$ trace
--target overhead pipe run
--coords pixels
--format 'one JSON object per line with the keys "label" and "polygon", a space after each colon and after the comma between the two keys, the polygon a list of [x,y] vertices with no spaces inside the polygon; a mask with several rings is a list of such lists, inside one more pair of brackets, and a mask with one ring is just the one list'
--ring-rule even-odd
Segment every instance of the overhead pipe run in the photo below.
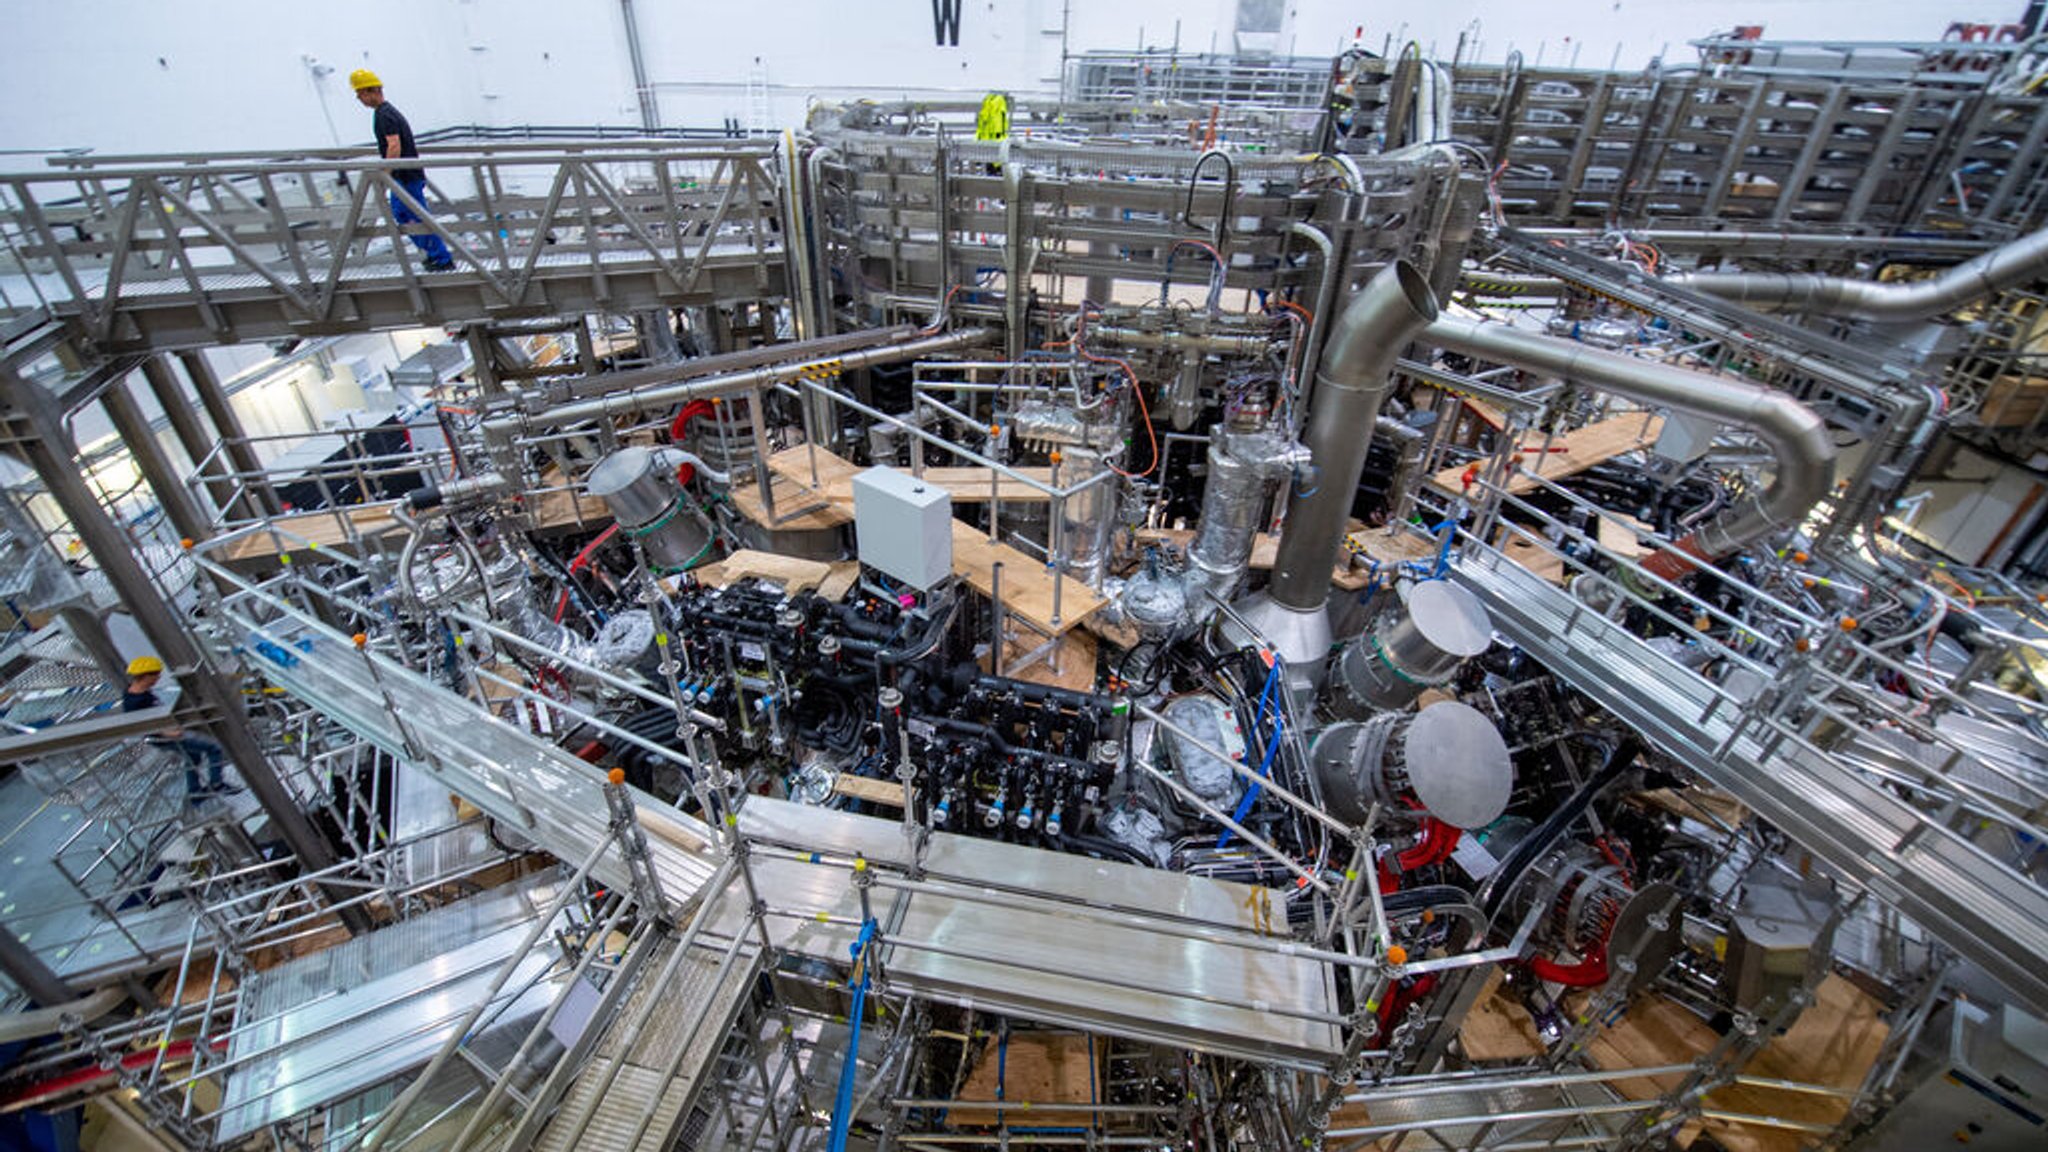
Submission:
{"label": "overhead pipe run", "polygon": [[830,358],[755,368],[731,373],[629,389],[589,399],[551,406],[534,412],[493,418],[481,425],[487,443],[495,447],[510,444],[519,434],[622,416],[637,417],[699,399],[736,396],[816,372],[833,371],[843,372],[961,350],[988,341],[992,335],[984,329],[970,329],[936,336],[851,350]]}
{"label": "overhead pipe run", "polygon": [[1890,321],[1914,321],[1940,316],[1972,302],[2048,275],[2048,228],[1957,265],[1929,279],[1904,283],[1879,283],[1812,274],[1693,272],[1667,278],[1670,283],[1760,310]]}
{"label": "overhead pipe run", "polygon": [[1645,562],[1645,569],[1671,580],[1692,569],[1694,560],[1724,556],[1774,532],[1795,526],[1830,489],[1834,478],[1835,449],[1820,415],[1784,394],[1745,382],[1586,347],[1581,344],[1523,332],[1504,325],[1444,317],[1428,325],[1422,338],[1454,351],[1587,385],[1657,407],[1663,407],[1750,430],[1770,449],[1775,461],[1775,475],[1766,490],[1745,496],[1676,544],[1677,552],[1662,551]]}

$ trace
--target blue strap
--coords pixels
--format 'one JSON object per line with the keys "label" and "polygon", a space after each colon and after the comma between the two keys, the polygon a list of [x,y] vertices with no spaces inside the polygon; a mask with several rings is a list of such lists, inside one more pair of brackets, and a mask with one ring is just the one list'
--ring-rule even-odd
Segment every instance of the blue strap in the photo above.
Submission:
{"label": "blue strap", "polygon": [[854,964],[859,973],[858,978],[848,980],[853,993],[849,1019],[849,1034],[848,1045],[838,1084],[829,1143],[830,1152],[845,1152],[852,1118],[853,1096],[865,997],[869,984],[869,966],[863,962],[863,954],[877,931],[877,922],[870,918],[865,921],[856,940],[850,949]]}

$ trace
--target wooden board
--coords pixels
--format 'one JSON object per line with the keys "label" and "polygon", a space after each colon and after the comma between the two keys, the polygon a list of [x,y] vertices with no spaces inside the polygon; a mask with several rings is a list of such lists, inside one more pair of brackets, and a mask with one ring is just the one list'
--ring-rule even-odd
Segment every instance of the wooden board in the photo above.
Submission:
{"label": "wooden board", "polygon": [[[1095,685],[1098,647],[1094,636],[1086,629],[1068,631],[1058,639],[1054,651],[1019,669],[1016,664],[1038,645],[1038,638],[1030,633],[1010,637],[1005,647],[1005,677],[1083,692],[1092,692]],[[985,655],[980,662],[984,671],[990,671],[990,662]]]}
{"label": "wooden board", "polygon": [[[1636,412],[1600,421],[1550,439],[1551,452],[1542,452],[1546,439],[1540,432],[1526,435],[1519,448],[1532,450],[1518,455],[1521,466],[1508,478],[1507,489],[1512,494],[1526,493],[1538,486],[1530,471],[1551,482],[1576,474],[1608,460],[1653,445],[1662,427],[1662,418]],[[1439,488],[1455,493],[1462,491],[1466,466],[1456,466],[1436,472],[1429,481]]]}
{"label": "wooden board", "polygon": [[1506,427],[1506,418],[1502,411],[1481,401],[1461,396],[1460,403],[1477,418],[1498,432]]}
{"label": "wooden board", "polygon": [[1467,1056],[1476,1061],[1528,1061],[1541,1057],[1547,1051],[1532,1019],[1520,1002],[1500,992],[1501,976],[1497,969],[1489,978],[1488,985],[1462,1024],[1459,1035],[1461,1047]]}
{"label": "wooden board", "polygon": [[[768,461],[771,471],[835,503],[851,506],[853,477],[866,470],[824,449],[800,445],[774,454]],[[922,483],[946,489],[955,504],[988,503],[992,487],[1000,501],[1047,502],[1051,497],[1027,482],[1003,475],[992,484],[992,478],[999,476],[993,469],[978,467],[928,467],[917,477]],[[1053,474],[1051,468],[1012,468],[1013,472],[1050,486]],[[1079,477],[1067,477],[1066,483],[1078,482]],[[780,501],[781,489],[775,493]]]}
{"label": "wooden board", "polygon": [[1628,559],[1638,559],[1656,552],[1655,548],[1644,545],[1636,532],[1651,532],[1650,527],[1639,519],[1623,514],[1611,514],[1598,519],[1597,537],[1600,545],[1611,552]]}
{"label": "wooden board", "polygon": [[697,568],[692,573],[701,583],[722,588],[746,579],[757,578],[769,580],[792,594],[818,589],[831,574],[831,564],[756,550],[739,550],[720,561]]}
{"label": "wooden board", "polygon": [[[734,507],[756,524],[778,531],[834,529],[852,522],[853,516],[850,504],[842,505],[827,502],[818,507],[820,498],[794,481],[778,475],[771,478],[771,491],[775,502],[776,516],[772,518],[761,500],[758,483],[736,477],[728,492]],[[789,515],[799,509],[805,509],[800,515]]]}
{"label": "wooden board", "polygon": [[1504,555],[1545,580],[1561,585],[1566,583],[1574,572],[1569,570],[1563,558],[1555,552],[1538,546],[1519,536],[1510,536],[1503,544],[1501,550]]}
{"label": "wooden board", "polygon": [[[280,555],[315,548],[344,548],[351,545],[349,527],[358,540],[403,540],[404,530],[389,515],[401,502],[387,501],[342,509],[290,514],[271,519],[279,534],[256,531],[226,544],[217,555],[229,565],[273,560]],[[531,508],[536,528],[544,530],[580,525],[596,530],[610,523],[612,518],[602,501],[560,488],[535,498]]]}
{"label": "wooden board", "polygon": [[1750,810],[1727,794],[1703,785],[1697,784],[1681,789],[1663,788],[1636,793],[1631,799],[1635,802],[1654,806],[1671,814],[1704,823],[1708,822],[1702,811],[1732,827],[1741,827],[1750,817]]}
{"label": "wooden board", "polygon": [[275,558],[279,555],[314,548],[335,548],[351,544],[351,528],[356,538],[402,537],[403,529],[390,518],[390,512],[399,502],[389,501],[371,505],[362,505],[346,509],[294,514],[273,518],[270,522],[279,532],[254,531],[225,545],[219,554],[225,563],[234,564]]}
{"label": "wooden board", "polygon": [[869,803],[884,805],[900,809],[905,806],[905,792],[903,784],[897,781],[879,780],[843,772],[835,775],[832,788],[834,793]]}
{"label": "wooden board", "polygon": [[956,519],[952,523],[954,573],[983,595],[993,597],[993,565],[1002,563],[1002,599],[1005,610],[1020,617],[1046,635],[1060,635],[1108,603],[1084,583],[1069,576],[1058,580],[1059,619],[1054,621],[1055,578],[1045,564],[1008,545],[990,541],[986,532]]}
{"label": "wooden board", "polygon": [[[973,1070],[959,1090],[958,1099],[970,1101],[994,1101],[998,1094],[998,1075],[1000,1070],[1002,1099],[1020,1104],[1088,1104],[1102,1099],[1101,1070],[1106,1062],[1101,1040],[1072,1033],[1040,1032],[1013,1032],[999,1060],[994,1036],[984,1041]],[[1004,1112],[1000,1121],[1012,1125],[1052,1124],[1085,1125],[1087,1117],[1065,1112],[1034,1120],[1027,1110],[1012,1107]],[[998,1125],[997,1110],[954,1106],[947,1114],[948,1125],[970,1127]],[[1091,1059],[1090,1044],[1098,1046]]]}
{"label": "wooden board", "polygon": [[829,601],[840,601],[858,583],[861,567],[857,560],[831,562],[827,578],[818,586],[817,595]]}
{"label": "wooden board", "polygon": [[[1816,1000],[1785,1034],[1769,1042],[1742,1071],[1749,1075],[1853,1090],[1874,1063],[1888,1030],[1877,1002],[1844,979],[1830,974],[1818,985]],[[1704,1021],[1684,1007],[1663,999],[1647,998],[1637,1002],[1619,1022],[1598,1034],[1588,1046],[1587,1058],[1596,1069],[1611,1070],[1688,1063],[1708,1053],[1720,1038]],[[1706,1094],[1707,1107],[1755,1115],[1773,1115],[1805,1122],[1830,1125],[1842,1117],[1846,1104],[1841,1098],[1733,1084]],[[1800,1133],[1707,1120],[1703,1127],[1733,1152],[1793,1152],[1803,1146]],[[1647,1099],[1675,1087],[1681,1076],[1623,1079],[1612,1083],[1617,1092],[1628,1099]]]}

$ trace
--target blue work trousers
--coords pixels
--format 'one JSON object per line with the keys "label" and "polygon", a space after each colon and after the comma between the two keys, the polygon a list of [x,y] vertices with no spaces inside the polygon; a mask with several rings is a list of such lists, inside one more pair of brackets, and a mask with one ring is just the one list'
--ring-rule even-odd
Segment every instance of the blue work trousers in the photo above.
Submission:
{"label": "blue work trousers", "polygon": [[203,766],[209,771],[205,787],[219,789],[223,783],[224,751],[220,745],[207,738],[188,734],[176,737],[151,740],[157,746],[176,750],[185,758],[187,765],[185,775],[188,794],[203,791],[198,769]]}
{"label": "blue work trousers", "polygon": [[[452,259],[449,250],[440,236],[430,233],[409,235],[410,241],[423,252],[431,264],[449,263]],[[423,218],[413,212],[397,194],[390,195],[390,205],[394,221],[400,225],[425,222]],[[423,206],[426,202],[426,180],[421,178],[416,180],[402,180],[397,182],[413,200]]]}

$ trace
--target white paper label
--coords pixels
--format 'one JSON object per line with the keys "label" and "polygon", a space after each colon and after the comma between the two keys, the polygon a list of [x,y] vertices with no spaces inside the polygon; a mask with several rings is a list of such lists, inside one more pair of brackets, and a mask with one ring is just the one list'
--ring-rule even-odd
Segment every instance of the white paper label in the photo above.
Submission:
{"label": "white paper label", "polygon": [[742,641],[737,648],[742,659],[758,662],[765,662],[767,654],[764,647],[758,643],[747,641]]}
{"label": "white paper label", "polygon": [[1498,862],[1488,849],[1475,838],[1468,834],[1460,837],[1451,854],[1451,858],[1472,880],[1482,880],[1493,873],[1498,867]]}

